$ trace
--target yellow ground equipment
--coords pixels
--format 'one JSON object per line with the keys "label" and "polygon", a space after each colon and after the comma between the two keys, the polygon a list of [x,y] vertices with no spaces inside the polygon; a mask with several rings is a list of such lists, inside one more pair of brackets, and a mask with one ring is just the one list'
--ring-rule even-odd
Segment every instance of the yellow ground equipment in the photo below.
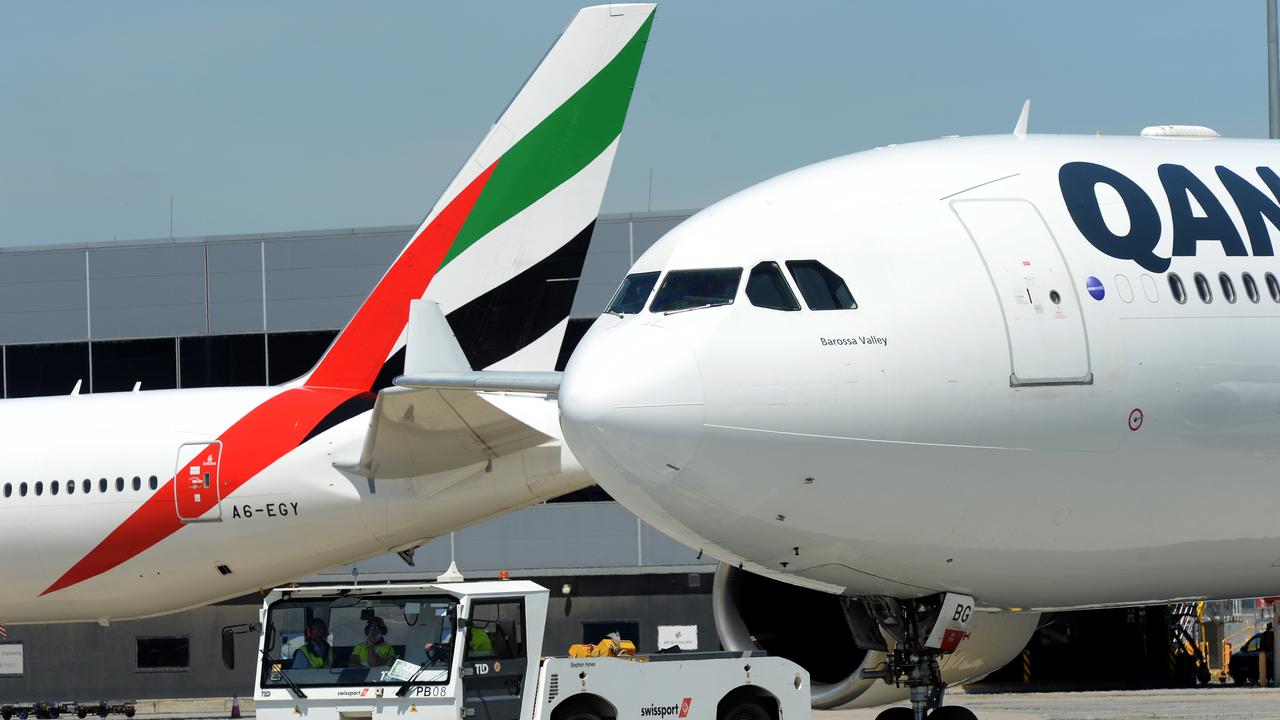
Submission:
{"label": "yellow ground equipment", "polygon": [[636,653],[636,648],[633,641],[621,639],[618,633],[611,633],[598,643],[594,644],[584,643],[571,645],[568,652],[570,658],[605,657],[634,657]]}

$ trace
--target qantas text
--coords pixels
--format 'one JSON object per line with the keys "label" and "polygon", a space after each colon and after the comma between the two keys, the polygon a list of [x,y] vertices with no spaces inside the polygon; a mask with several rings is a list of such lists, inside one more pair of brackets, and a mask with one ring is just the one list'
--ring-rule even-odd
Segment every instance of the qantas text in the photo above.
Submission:
{"label": "qantas text", "polygon": [[[1260,165],[1254,172],[1266,190],[1242,174],[1222,166],[1215,166],[1214,172],[1242,219],[1249,249],[1220,199],[1200,177],[1183,165],[1161,164],[1157,170],[1172,222],[1172,256],[1195,256],[1200,242],[1212,242],[1220,245],[1227,256],[1274,256],[1267,224],[1280,229],[1280,176],[1270,168]],[[1163,232],[1162,222],[1155,203],[1145,190],[1129,177],[1114,169],[1090,162],[1069,162],[1059,169],[1059,184],[1067,210],[1079,231],[1095,248],[1114,258],[1132,260],[1146,270],[1159,273],[1168,269],[1172,257],[1162,257],[1154,252]],[[1107,185],[1118,194],[1128,215],[1128,231],[1121,236],[1106,223],[1096,190],[1099,185]]]}

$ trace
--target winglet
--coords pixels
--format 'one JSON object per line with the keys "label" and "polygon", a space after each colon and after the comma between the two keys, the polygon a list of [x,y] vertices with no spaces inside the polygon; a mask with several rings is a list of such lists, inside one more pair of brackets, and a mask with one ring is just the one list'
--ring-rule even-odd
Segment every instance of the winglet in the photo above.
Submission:
{"label": "winglet", "polygon": [[431,300],[411,300],[406,333],[405,375],[414,375],[427,372],[469,372],[471,368],[439,304]]}
{"label": "winglet", "polygon": [[1026,137],[1028,129],[1029,112],[1031,100],[1026,98],[1023,105],[1014,129],[1013,134],[1017,139],[1022,140]]}
{"label": "winglet", "polygon": [[406,337],[405,374],[395,378],[395,384],[401,387],[420,389],[459,389],[479,391],[498,391],[544,393],[557,393],[562,373],[558,372],[518,371],[472,371],[459,344],[438,303],[427,300],[411,301]]}

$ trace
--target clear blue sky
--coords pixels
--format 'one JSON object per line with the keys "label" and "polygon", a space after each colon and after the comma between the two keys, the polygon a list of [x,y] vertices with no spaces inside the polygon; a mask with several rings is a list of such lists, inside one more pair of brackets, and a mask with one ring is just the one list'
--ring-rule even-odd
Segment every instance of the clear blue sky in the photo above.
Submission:
{"label": "clear blue sky", "polygon": [[[169,197],[176,197],[175,233],[181,236],[417,223],[581,2],[13,2],[2,0],[0,18],[0,246],[162,237],[169,234]],[[1265,1],[1245,0],[1210,3],[1185,0],[967,1],[869,0],[801,3],[670,1],[660,8],[603,208],[607,212],[646,210],[651,169],[654,209],[695,209],[779,172],[829,157],[898,141],[1011,131],[1023,98],[1032,97],[1031,132],[1135,134],[1146,124],[1204,123],[1229,136],[1264,137],[1267,131]]]}

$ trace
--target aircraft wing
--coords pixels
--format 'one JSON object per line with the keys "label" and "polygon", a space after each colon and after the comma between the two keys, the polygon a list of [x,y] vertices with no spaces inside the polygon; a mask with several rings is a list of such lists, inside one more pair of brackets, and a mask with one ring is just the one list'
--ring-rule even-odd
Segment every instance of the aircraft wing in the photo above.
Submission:
{"label": "aircraft wing", "polygon": [[438,304],[427,301],[412,302],[406,340],[406,375],[396,379],[397,385],[378,392],[359,461],[355,463],[334,463],[338,469],[368,478],[406,478],[443,472],[519,452],[559,438],[558,415],[555,403],[544,396],[525,395],[519,396],[493,395],[483,391],[554,392],[560,373],[472,372]]}

